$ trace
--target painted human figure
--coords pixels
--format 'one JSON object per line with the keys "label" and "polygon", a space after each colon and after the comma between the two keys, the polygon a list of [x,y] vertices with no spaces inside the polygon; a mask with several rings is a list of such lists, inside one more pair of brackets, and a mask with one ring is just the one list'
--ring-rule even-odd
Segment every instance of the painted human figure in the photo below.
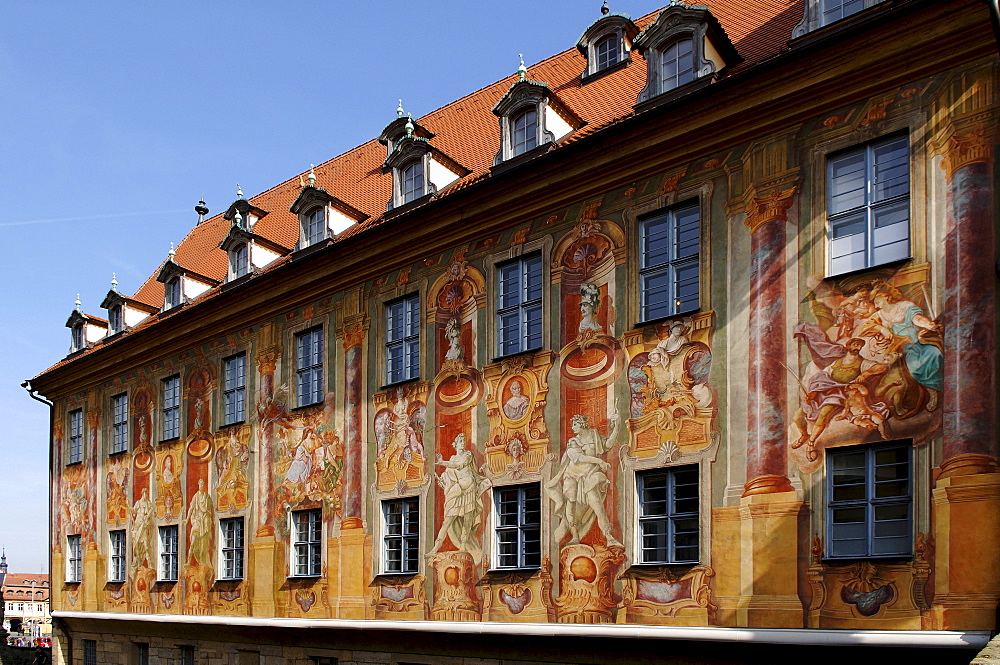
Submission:
{"label": "painted human figure", "polygon": [[600,457],[612,449],[619,430],[620,418],[616,412],[610,417],[611,431],[607,437],[590,425],[589,420],[584,414],[573,415],[570,425],[575,435],[568,440],[559,471],[546,485],[547,493],[554,503],[553,513],[559,520],[554,534],[557,543],[569,532],[571,544],[578,543],[587,532],[595,518],[609,545],[621,546],[620,542],[613,536],[610,522],[604,507],[604,500],[610,481],[607,474],[611,466]]}
{"label": "painted human figure", "polygon": [[449,344],[449,347],[445,356],[446,360],[457,360],[464,359],[464,350],[460,342],[461,336],[461,329],[457,319],[453,318],[447,322],[445,330],[445,336]]}
{"label": "painted human figure", "polygon": [[520,380],[515,379],[510,382],[511,395],[503,406],[504,413],[510,420],[518,420],[526,414],[530,405],[530,401],[528,397],[523,394],[523,386]]}
{"label": "painted human figure", "polygon": [[596,331],[603,331],[602,327],[595,317],[596,312],[600,304],[600,288],[590,283],[582,283],[580,289],[581,300],[580,302],[581,320],[578,328],[578,332],[582,333],[589,330]]}
{"label": "painted human figure", "polygon": [[180,478],[174,467],[174,456],[169,454],[164,457],[161,469],[160,479],[162,483],[162,487],[158,487],[158,496],[162,497],[165,514],[168,517],[176,515],[175,507],[179,507],[181,500]]}
{"label": "painted human figure", "polygon": [[458,550],[473,553],[477,559],[481,549],[475,533],[482,510],[480,495],[489,487],[489,483],[479,474],[476,468],[474,455],[466,449],[466,435],[460,432],[455,438],[453,444],[455,452],[450,459],[445,460],[438,454],[436,458],[436,465],[446,467],[437,480],[444,490],[444,520],[430,553],[436,553],[443,544],[446,537],[450,537],[452,543]]}
{"label": "painted human figure", "polygon": [[132,531],[131,535],[132,541],[132,559],[131,564],[133,573],[139,569],[144,561],[152,565],[154,559],[151,553],[151,538],[153,530],[153,523],[154,507],[148,496],[148,490],[143,487],[140,498],[135,502],[133,508]]}
{"label": "painted human figure", "polygon": [[190,528],[190,538],[189,559],[195,561],[198,565],[207,566],[211,561],[211,539],[213,528],[213,506],[211,497],[205,490],[205,479],[198,479],[198,491],[192,496],[187,515]]}

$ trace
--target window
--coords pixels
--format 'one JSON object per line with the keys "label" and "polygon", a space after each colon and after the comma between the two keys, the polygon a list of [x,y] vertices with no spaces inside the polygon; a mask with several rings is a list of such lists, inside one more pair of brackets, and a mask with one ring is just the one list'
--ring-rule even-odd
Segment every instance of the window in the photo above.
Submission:
{"label": "window", "polygon": [[650,321],[694,310],[699,307],[699,260],[700,226],[698,203],[694,203],[660,213],[640,222],[640,320]]}
{"label": "window", "polygon": [[169,309],[177,306],[181,304],[181,284],[180,277],[174,277],[167,280],[164,287],[164,299],[165,309]]}
{"label": "window", "polygon": [[419,374],[419,350],[420,306],[418,293],[386,304],[386,383],[390,384],[417,378]]}
{"label": "window", "polygon": [[17,603],[17,612],[22,613],[24,612],[24,603]]}
{"label": "window", "polygon": [[124,582],[126,579],[126,530],[116,530],[109,533],[110,547],[110,558],[109,581],[114,582]]}
{"label": "window", "polygon": [[194,646],[190,645],[182,645],[178,647],[180,654],[179,665],[195,665],[196,661],[196,651]]}
{"label": "window", "polygon": [[83,414],[81,409],[77,409],[69,412],[69,438],[68,463],[72,464],[82,462],[83,423]]}
{"label": "window", "polygon": [[126,451],[128,447],[128,394],[120,394],[111,397],[112,407],[112,438],[111,453],[118,453]]}
{"label": "window", "polygon": [[535,148],[538,144],[537,128],[538,128],[536,107],[531,107],[514,116],[510,121],[511,127],[511,144],[513,156],[517,156]]}
{"label": "window", "polygon": [[294,576],[319,576],[321,572],[321,537],[322,533],[321,510],[313,509],[293,512],[293,566]]}
{"label": "window", "polygon": [[72,583],[79,583],[82,578],[82,548],[80,535],[67,535],[67,549],[68,555],[67,562],[66,581]]}
{"label": "window", "polygon": [[88,639],[83,639],[83,665],[97,665],[97,644],[96,640]]}
{"label": "window", "polygon": [[236,355],[223,359],[223,424],[228,425],[245,421],[246,362],[246,353],[241,353]]}
{"label": "window", "polygon": [[827,453],[828,483],[827,536],[827,555],[831,558],[865,558],[911,556],[912,518],[911,446],[906,443],[875,446],[840,448]]}
{"label": "window", "polygon": [[494,490],[496,529],[496,568],[501,569],[534,568],[540,566],[541,559],[540,520],[540,490],[537,484],[502,487]]}
{"label": "window", "polygon": [[244,575],[244,517],[234,517],[220,520],[220,526],[222,543],[222,579],[242,579]]}
{"label": "window", "polygon": [[149,643],[133,643],[132,658],[132,665],[149,665]]}
{"label": "window", "polygon": [[909,161],[908,136],[902,136],[874,143],[831,157],[828,161],[828,201],[830,274],[835,275],[909,258]]}
{"label": "window", "polygon": [[639,562],[649,564],[697,563],[699,559],[699,508],[698,469],[694,465],[647,471],[637,474]]}
{"label": "window", "polygon": [[384,573],[416,573],[418,568],[419,534],[419,506],[417,497],[383,501],[384,533]]}
{"label": "window", "polygon": [[424,169],[422,160],[418,159],[400,168],[400,193],[403,205],[424,195]]}
{"label": "window", "polygon": [[84,325],[83,323],[72,326],[71,331],[71,351],[78,351],[84,349],[86,345],[84,334]]}
{"label": "window", "polygon": [[231,279],[237,279],[249,274],[249,249],[248,244],[244,243],[236,246],[230,251],[230,259]]}
{"label": "window", "polygon": [[326,238],[326,220],[325,209],[321,207],[316,209],[304,217],[303,224],[303,246],[310,246],[315,244]]}
{"label": "window", "polygon": [[159,526],[160,565],[159,568],[159,580],[164,581],[176,581],[178,577],[178,525]]}
{"label": "window", "polygon": [[117,333],[123,331],[122,308],[119,304],[118,306],[114,306],[109,309],[109,330],[111,334]]}
{"label": "window", "polygon": [[542,260],[538,253],[501,265],[497,267],[498,279],[498,355],[503,356],[530,350],[541,348],[542,344]]}
{"label": "window", "polygon": [[865,8],[865,0],[822,0],[822,24],[826,25],[858,12]]}
{"label": "window", "polygon": [[180,377],[176,375],[161,380],[162,394],[162,422],[161,439],[165,441],[180,437]]}
{"label": "window", "polygon": [[323,398],[323,330],[320,326],[296,335],[296,388],[297,406],[300,407],[321,402]]}
{"label": "window", "polygon": [[606,37],[597,43],[595,48],[595,52],[597,59],[597,72],[606,69],[620,62],[621,56],[620,39],[617,33]]}
{"label": "window", "polygon": [[671,90],[694,80],[694,66],[693,43],[691,39],[681,39],[668,47],[661,52],[660,64],[661,92],[665,92]]}

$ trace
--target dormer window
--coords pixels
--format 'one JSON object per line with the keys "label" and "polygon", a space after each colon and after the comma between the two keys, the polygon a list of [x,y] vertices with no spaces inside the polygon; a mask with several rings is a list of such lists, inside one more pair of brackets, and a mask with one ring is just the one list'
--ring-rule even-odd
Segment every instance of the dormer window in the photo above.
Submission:
{"label": "dormer window", "polygon": [[324,208],[318,208],[303,217],[302,237],[302,247],[314,245],[327,237],[326,216]]}
{"label": "dormer window", "polygon": [[76,352],[86,347],[84,329],[84,325],[82,322],[75,325],[71,328],[71,352]]}
{"label": "dormer window", "polygon": [[122,306],[118,305],[110,308],[108,312],[109,316],[109,334],[115,334],[123,330],[123,325]]}
{"label": "dormer window", "polygon": [[587,60],[587,66],[582,76],[584,80],[615,68],[629,61],[632,42],[640,31],[627,14],[610,14],[606,5],[602,9],[603,16],[588,27],[577,43],[577,47]]}
{"label": "dormer window", "polygon": [[805,0],[805,6],[802,19],[795,27],[792,32],[792,39],[800,37],[812,31],[837,22],[878,4],[886,0]]}
{"label": "dormer window", "polygon": [[425,183],[423,163],[422,160],[415,160],[399,169],[401,182],[400,187],[400,192],[403,204],[408,203],[421,197],[425,194]]}
{"label": "dormer window", "polygon": [[613,34],[604,38],[596,45],[595,50],[597,58],[596,70],[599,71],[606,69],[618,63],[621,59],[621,42],[618,34]]}
{"label": "dormer window", "polygon": [[674,98],[674,96],[660,97],[688,86],[711,83],[722,71],[742,60],[719,22],[706,7],[679,3],[669,5],[635,40],[632,47],[644,55],[647,65],[647,82],[637,99],[637,104]]}
{"label": "dormer window", "polygon": [[299,217],[299,239],[297,250],[321,244],[365,219],[366,215],[316,185],[317,176],[312,169],[297,198],[290,207],[290,211]]}
{"label": "dormer window", "polygon": [[250,270],[249,265],[249,252],[247,244],[239,244],[229,250],[230,262],[230,279],[234,280],[249,274]]}
{"label": "dormer window", "polygon": [[77,298],[76,307],[65,324],[71,330],[71,337],[70,354],[86,349],[93,342],[97,342],[107,334],[108,326],[107,322],[99,318],[84,314],[80,310],[81,302]]}
{"label": "dormer window", "polygon": [[168,279],[164,286],[164,309],[168,309],[179,306],[182,302],[181,287],[181,279],[179,276]]}
{"label": "dormer window", "polygon": [[532,106],[515,115],[510,121],[512,155],[516,156],[535,148],[538,144],[538,136],[537,109]]}

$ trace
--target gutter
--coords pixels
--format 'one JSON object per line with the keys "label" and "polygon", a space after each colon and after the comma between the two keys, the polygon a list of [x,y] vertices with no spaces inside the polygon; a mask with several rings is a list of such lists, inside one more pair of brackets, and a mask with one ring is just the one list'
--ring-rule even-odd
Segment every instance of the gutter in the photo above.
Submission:
{"label": "gutter", "polygon": [[[31,398],[47,406],[49,410],[49,439],[48,443],[49,463],[47,473],[51,474],[53,468],[54,418],[54,403],[37,395],[37,389],[32,385],[31,380],[26,380],[21,383],[21,387],[25,389]],[[48,541],[51,545],[53,537],[52,529],[53,521],[53,498],[51,482],[50,480],[49,489],[48,512]],[[47,563],[50,574],[49,599],[49,605],[50,615],[52,610],[51,576],[52,566],[52,549],[50,546],[48,559]]]}
{"label": "gutter", "polygon": [[62,620],[78,619],[84,620],[136,621],[164,624],[220,626],[284,629],[288,628],[373,631],[378,630],[386,631],[480,635],[679,640],[755,644],[885,647],[982,649],[989,641],[991,633],[986,631],[856,630],[677,627],[617,624],[564,624],[428,621],[311,619],[147,614],[104,612],[56,611],[52,617]]}
{"label": "gutter", "polygon": [[991,18],[991,22],[997,42],[998,52],[1000,52],[1000,6],[998,6],[998,0],[983,0],[989,8]]}

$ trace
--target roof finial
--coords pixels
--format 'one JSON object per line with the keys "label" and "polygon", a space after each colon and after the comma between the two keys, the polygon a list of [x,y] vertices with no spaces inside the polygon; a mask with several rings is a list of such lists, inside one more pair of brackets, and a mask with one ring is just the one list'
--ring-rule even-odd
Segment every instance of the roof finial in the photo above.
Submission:
{"label": "roof finial", "polygon": [[403,108],[402,101],[400,98],[398,101],[398,105],[396,110],[397,116],[399,118],[403,117],[405,113]]}
{"label": "roof finial", "polygon": [[238,199],[243,199],[244,195],[241,189],[239,184],[237,182],[237,195]]}
{"label": "roof finial", "polygon": [[606,15],[610,12],[607,1],[605,0],[601,8],[601,11],[602,15]]}
{"label": "roof finial", "polygon": [[238,209],[233,218],[233,226],[243,228],[243,218]]}
{"label": "roof finial", "polygon": [[170,246],[170,248],[168,252],[168,260],[173,261],[176,254],[175,247],[174,249],[174,245],[171,241]]}
{"label": "roof finial", "polygon": [[409,138],[413,136],[415,129],[414,125],[412,121],[412,116],[408,115],[407,117],[408,119],[406,124],[404,128],[405,129],[407,138]]}
{"label": "roof finial", "polygon": [[80,312],[82,304],[80,298],[80,294],[77,294],[75,302],[75,311]]}
{"label": "roof finial", "polygon": [[314,171],[314,165],[310,163],[310,171],[307,179],[309,186],[315,186],[316,179],[316,175]]}
{"label": "roof finial", "polygon": [[205,203],[203,194],[198,203],[194,208],[195,211],[199,216],[198,224],[202,223],[205,215],[208,214],[209,210]]}
{"label": "roof finial", "polygon": [[523,58],[523,54],[519,53],[519,57],[520,63],[517,72],[520,81],[525,81],[527,77],[527,70],[525,66]]}
{"label": "roof finial", "polygon": [[111,288],[116,294],[118,291],[118,282],[116,278],[116,274],[117,273],[113,272],[113,276],[111,282]]}

